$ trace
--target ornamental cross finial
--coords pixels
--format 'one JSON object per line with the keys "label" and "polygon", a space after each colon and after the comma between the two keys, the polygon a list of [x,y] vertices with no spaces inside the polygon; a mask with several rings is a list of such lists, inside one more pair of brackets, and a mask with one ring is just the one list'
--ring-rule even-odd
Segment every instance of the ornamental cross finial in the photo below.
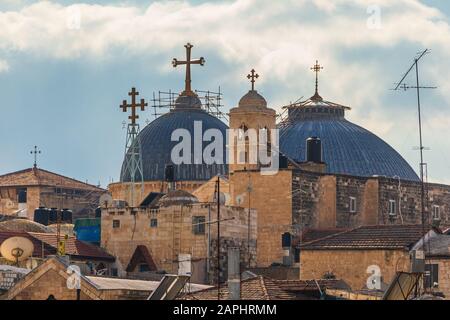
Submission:
{"label": "ornamental cross finial", "polygon": [[193,46],[189,43],[188,43],[184,46],[186,49],[186,60],[184,61],[180,61],[175,58],[173,58],[172,63],[173,67],[177,67],[179,65],[186,65],[185,89],[181,95],[193,96],[196,94],[192,91],[191,86],[191,64],[198,64],[202,66],[204,65],[205,61],[205,60],[202,56],[198,59],[191,60],[191,50]]}
{"label": "ornamental cross finial", "polygon": [[251,73],[247,75],[247,78],[252,80],[250,80],[252,88],[252,91],[254,91],[254,84],[257,78],[259,78],[259,76],[255,71],[253,68],[250,72],[251,72]]}
{"label": "ornamental cross finial", "polygon": [[30,151],[31,152],[29,153],[34,155],[34,163],[33,167],[36,168],[37,168],[37,158],[38,154],[41,154],[41,151],[37,149],[39,148],[36,146],[34,146],[34,150]]}
{"label": "ornamental cross finial", "polygon": [[324,68],[318,63],[320,62],[316,60],[316,64],[310,68],[310,69],[316,73],[316,91],[315,95],[318,95],[319,93],[318,87],[319,85],[319,72]]}
{"label": "ornamental cross finial", "polygon": [[132,97],[131,98],[131,104],[127,104],[127,100],[123,100],[123,104],[119,107],[122,108],[123,112],[127,112],[127,108],[131,108],[131,114],[128,118],[131,120],[131,124],[134,125],[136,124],[136,119],[140,118],[139,117],[136,113],[136,108],[140,108],[142,110],[140,111],[145,111],[145,107],[148,106],[144,99],[140,99],[140,103],[136,104],[136,98],[139,94],[134,87],[133,87],[129,93],[127,94]]}

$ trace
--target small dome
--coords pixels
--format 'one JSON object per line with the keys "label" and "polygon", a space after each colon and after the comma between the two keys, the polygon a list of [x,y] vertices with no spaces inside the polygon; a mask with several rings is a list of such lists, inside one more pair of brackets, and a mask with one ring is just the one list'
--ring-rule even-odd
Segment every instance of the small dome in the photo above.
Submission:
{"label": "small dome", "polygon": [[160,206],[165,207],[177,205],[185,205],[189,204],[198,203],[198,201],[197,197],[186,191],[182,190],[176,190],[170,192],[162,197],[161,198],[158,203]]}
{"label": "small dome", "polygon": [[263,109],[267,108],[267,103],[263,96],[262,96],[255,90],[251,90],[241,98],[238,104],[239,108],[250,108]]}
{"label": "small dome", "polygon": [[175,110],[184,109],[201,109],[202,105],[200,100],[197,95],[179,95],[175,101]]}
{"label": "small dome", "polygon": [[52,233],[52,231],[47,227],[43,225],[33,221],[26,219],[11,219],[13,220],[9,220],[1,222],[0,223],[0,230],[8,231],[25,232],[48,233]]}

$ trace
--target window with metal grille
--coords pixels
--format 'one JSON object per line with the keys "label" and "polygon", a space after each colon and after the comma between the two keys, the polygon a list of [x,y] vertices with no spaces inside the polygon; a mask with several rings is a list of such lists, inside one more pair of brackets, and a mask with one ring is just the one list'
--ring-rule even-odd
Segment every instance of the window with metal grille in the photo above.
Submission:
{"label": "window with metal grille", "polygon": [[204,216],[194,216],[192,219],[192,232],[197,235],[201,234],[205,234],[205,224],[206,220]]}
{"label": "window with metal grille", "polygon": [[397,214],[396,201],[394,200],[389,200],[389,214],[391,215],[395,215]]}
{"label": "window with metal grille", "polygon": [[120,228],[120,220],[113,220],[113,228]]}
{"label": "window with metal grille", "polygon": [[433,220],[441,220],[440,211],[440,206],[436,205],[433,205],[432,210],[432,214]]}
{"label": "window with metal grille", "polygon": [[350,197],[349,200],[349,209],[350,213],[355,213],[356,211],[356,198],[354,197]]}

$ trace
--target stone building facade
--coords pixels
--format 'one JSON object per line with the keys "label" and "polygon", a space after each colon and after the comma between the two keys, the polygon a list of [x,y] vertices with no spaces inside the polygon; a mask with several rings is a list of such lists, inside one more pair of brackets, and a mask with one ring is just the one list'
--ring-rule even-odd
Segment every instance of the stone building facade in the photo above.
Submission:
{"label": "stone building facade", "polygon": [[[118,258],[119,275],[124,275],[138,246],[146,246],[158,270],[178,274],[180,266],[180,257],[190,257],[191,264],[192,282],[197,283],[205,283],[215,281],[217,269],[217,205],[213,203],[194,203],[190,204],[176,204],[154,208],[129,208],[125,209],[105,208],[102,211],[101,236],[101,246]],[[256,266],[256,238],[257,216],[255,209],[250,211],[250,218],[245,208],[220,205],[220,246],[222,275],[226,280],[226,259],[228,247],[239,247],[241,251],[241,263],[245,266],[250,261],[251,266]]]}
{"label": "stone building facade", "polygon": [[13,215],[27,218],[33,221],[34,215],[34,210],[41,206],[49,208],[56,208],[61,209],[66,208],[72,210],[74,217],[88,216],[93,213],[99,202],[99,198],[106,190],[80,181],[38,168],[28,169],[3,175],[0,176],[0,214]]}
{"label": "stone building facade", "polygon": [[[420,183],[383,177],[359,177],[344,175],[333,175],[317,172],[310,172],[295,168],[281,169],[275,176],[262,176],[259,170],[237,170],[230,173],[230,189],[232,204],[246,207],[250,206],[258,210],[258,266],[267,266],[273,263],[282,261],[283,251],[281,244],[281,235],[285,232],[291,232],[298,240],[306,229],[351,228],[367,225],[421,224],[421,198]],[[438,184],[428,183],[426,187],[428,201],[425,206],[426,222],[444,227],[450,226],[450,186]],[[251,184],[251,192],[246,191]]]}

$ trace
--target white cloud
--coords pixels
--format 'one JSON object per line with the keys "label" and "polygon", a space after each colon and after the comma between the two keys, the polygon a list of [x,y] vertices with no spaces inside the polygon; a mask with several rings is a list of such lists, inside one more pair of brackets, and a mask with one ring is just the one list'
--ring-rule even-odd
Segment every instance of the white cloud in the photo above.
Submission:
{"label": "white cloud", "polygon": [[[237,0],[233,2],[217,2],[195,5],[179,1],[154,2],[144,9],[125,5],[99,5],[77,4],[66,7],[53,2],[43,1],[23,7],[20,11],[0,12],[0,47],[5,52],[19,51],[59,59],[93,58],[101,60],[112,58],[117,54],[148,56],[150,65],[161,72],[169,72],[171,58],[183,53],[182,46],[187,40],[195,44],[194,55],[200,54],[202,49],[216,52],[225,63],[234,65],[232,69],[223,74],[218,84],[244,84],[244,77],[250,67],[255,67],[261,76],[259,85],[283,84],[283,91],[269,102],[285,103],[299,95],[312,94],[312,77],[308,69],[317,57],[326,68],[321,83],[321,92],[324,98],[355,107],[349,114],[350,118],[372,130],[380,136],[390,136],[394,142],[400,140],[396,124],[400,113],[395,105],[380,105],[380,97],[385,97],[387,88],[397,76],[388,81],[386,74],[392,75],[392,70],[386,70],[386,64],[391,57],[380,56],[377,60],[351,59],[344,56],[362,49],[392,49],[395,53],[397,47],[406,44],[418,49],[430,46],[437,60],[446,61],[450,52],[450,28],[442,13],[415,0],[333,0],[294,0],[280,1],[258,0]],[[429,74],[429,80],[442,85],[441,95],[448,105],[450,101],[450,81],[446,76],[450,71],[450,65],[442,64]],[[368,29],[366,23],[368,17],[367,8],[374,3],[380,7],[381,29]],[[444,109],[439,116],[430,116],[430,122],[436,117],[449,119],[450,111]],[[168,57],[167,62],[152,61],[151,57],[162,54]],[[0,60],[0,71],[7,71],[9,67],[6,61]],[[405,65],[399,66],[394,74],[400,75],[409,62],[405,59]],[[449,147],[448,142],[442,142],[441,147]]]}

